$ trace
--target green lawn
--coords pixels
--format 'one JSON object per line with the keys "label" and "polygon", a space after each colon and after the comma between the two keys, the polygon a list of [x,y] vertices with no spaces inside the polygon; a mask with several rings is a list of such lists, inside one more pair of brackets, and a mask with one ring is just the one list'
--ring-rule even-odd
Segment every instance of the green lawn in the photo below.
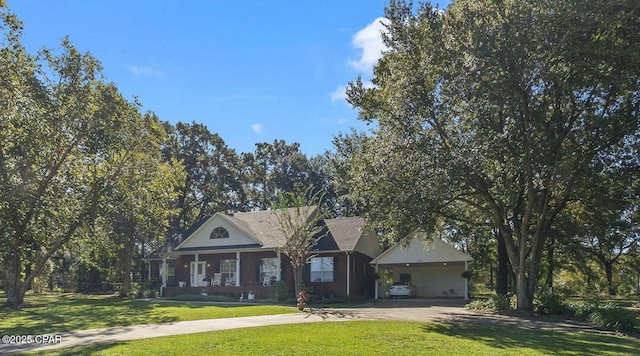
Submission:
{"label": "green lawn", "polygon": [[20,310],[16,310],[0,306],[0,329],[5,334],[34,334],[57,333],[75,330],[93,329],[107,327],[206,319],[279,314],[298,312],[296,308],[290,307],[267,305],[211,305],[206,303],[145,301],[120,298],[110,295],[52,294],[44,295],[28,295],[25,299],[28,306]]}
{"label": "green lawn", "polygon": [[121,343],[99,344],[83,347],[64,349],[48,353],[55,355],[140,355],[156,354],[161,355],[205,355],[209,354],[224,355],[290,355],[299,354],[322,355],[380,355],[391,354],[414,355],[552,355],[636,355],[640,347],[640,340],[626,337],[588,333],[578,333],[550,332],[512,328],[498,328],[430,323],[383,321],[348,321],[257,327],[139,340]]}

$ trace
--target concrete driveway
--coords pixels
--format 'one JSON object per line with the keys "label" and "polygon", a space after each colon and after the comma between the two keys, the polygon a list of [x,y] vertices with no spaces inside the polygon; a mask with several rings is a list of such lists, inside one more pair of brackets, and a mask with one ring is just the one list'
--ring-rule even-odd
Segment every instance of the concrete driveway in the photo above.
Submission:
{"label": "concrete driveway", "polygon": [[360,305],[352,308],[336,309],[312,309],[311,313],[318,315],[341,315],[346,318],[366,320],[387,320],[454,323],[509,327],[555,331],[585,331],[610,334],[614,332],[599,330],[594,324],[572,320],[554,316],[538,316],[530,314],[511,315],[491,313],[484,313],[468,310],[465,301],[460,298],[449,298],[417,299],[386,299]]}

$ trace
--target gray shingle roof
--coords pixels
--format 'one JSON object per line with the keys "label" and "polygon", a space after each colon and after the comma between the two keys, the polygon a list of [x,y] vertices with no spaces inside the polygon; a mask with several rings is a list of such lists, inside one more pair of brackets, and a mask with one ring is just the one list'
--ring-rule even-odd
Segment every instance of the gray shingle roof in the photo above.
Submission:
{"label": "gray shingle roof", "polygon": [[[223,218],[231,222],[262,245],[263,249],[271,249],[283,246],[286,241],[284,234],[278,229],[278,219],[275,210],[267,211],[243,212],[231,215],[221,214]],[[354,251],[362,235],[365,227],[365,220],[359,217],[324,219],[321,223],[327,227],[328,232],[318,243],[314,251]],[[197,222],[188,229],[167,242],[164,246],[148,258],[159,258],[159,253],[176,251],[176,247],[186,240],[211,217],[205,217]],[[317,210],[317,206],[306,207],[304,212],[309,220]],[[294,208],[289,208],[291,215],[295,214]]]}
{"label": "gray shingle roof", "polygon": [[337,250],[346,251],[353,251],[362,235],[365,227],[365,220],[359,217],[352,217],[348,218],[326,219],[324,221],[330,232],[318,242],[318,250],[329,250],[326,248],[322,248],[330,241],[322,241],[328,238],[334,240]]}

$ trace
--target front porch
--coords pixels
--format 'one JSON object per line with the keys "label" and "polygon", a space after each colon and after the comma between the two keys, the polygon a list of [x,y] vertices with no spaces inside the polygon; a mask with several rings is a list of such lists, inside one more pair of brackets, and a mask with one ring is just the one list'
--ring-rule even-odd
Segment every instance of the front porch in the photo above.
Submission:
{"label": "front porch", "polygon": [[248,300],[249,291],[253,291],[254,299],[265,299],[269,297],[270,286],[279,281],[292,279],[291,271],[282,268],[290,264],[276,251],[218,251],[214,252],[164,255],[160,261],[151,264],[157,264],[161,285],[161,296],[168,296],[195,294],[220,295],[238,299],[242,294],[244,299]]}

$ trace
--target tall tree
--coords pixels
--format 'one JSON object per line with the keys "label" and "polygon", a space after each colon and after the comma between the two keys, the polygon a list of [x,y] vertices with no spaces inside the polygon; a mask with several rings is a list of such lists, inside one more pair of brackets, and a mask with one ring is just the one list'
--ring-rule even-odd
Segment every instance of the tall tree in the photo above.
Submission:
{"label": "tall tree", "polygon": [[127,151],[132,140],[142,140],[150,136],[151,128],[139,122],[139,115],[130,115],[138,106],[124,100],[114,85],[104,81],[100,74],[101,66],[91,55],[79,53],[66,38],[62,43],[63,52],[59,56],[45,49],[36,56],[30,55],[21,44],[21,24],[0,1],[0,24],[4,40],[0,49],[0,259],[8,305],[17,308],[24,304],[24,295],[34,278],[41,272],[52,255],[70,242],[74,242],[87,232],[86,226],[96,219],[99,207],[118,179],[127,160]]}
{"label": "tall tree", "polygon": [[257,143],[255,153],[246,153],[242,155],[243,179],[247,196],[248,210],[265,210],[275,201],[279,193],[294,193],[304,189],[313,183],[311,177],[311,169],[308,159],[301,151],[299,143],[288,144],[283,140],[275,140],[272,144],[266,143]]}
{"label": "tall tree", "polygon": [[455,218],[455,211],[471,208],[501,232],[515,277],[518,309],[531,309],[539,274],[543,249],[557,217],[573,196],[593,162],[603,155],[610,155],[626,142],[636,140],[640,110],[640,6],[636,1],[562,0],[553,2],[485,0],[458,0],[444,12],[422,4],[414,14],[411,4],[393,0],[386,12],[389,22],[384,40],[388,49],[375,69],[372,88],[358,79],[348,87],[349,101],[360,110],[360,118],[367,121],[377,121],[378,125],[353,171],[352,188],[373,219],[388,224],[392,233],[400,235],[417,225],[433,226],[436,215]]}
{"label": "tall tree", "polygon": [[173,214],[170,204],[177,196],[176,190],[183,184],[185,173],[181,165],[174,161],[169,163],[163,162],[160,145],[166,140],[166,133],[155,116],[147,114],[139,122],[155,132],[152,138],[130,144],[127,151],[121,153],[128,158],[121,170],[121,174],[104,203],[100,212],[103,217],[104,228],[113,243],[115,255],[115,266],[119,273],[118,279],[122,284],[121,295],[131,294],[134,272],[138,272],[135,268],[145,255],[145,251],[159,246],[164,240],[158,241],[158,237],[165,236],[169,219]]}
{"label": "tall tree", "polygon": [[579,192],[580,199],[572,202],[572,222],[575,229],[578,246],[590,256],[600,263],[604,271],[609,295],[617,294],[613,281],[613,273],[615,264],[626,254],[633,250],[640,242],[640,232],[637,222],[640,212],[638,204],[639,200],[639,193],[637,183],[638,176],[637,155],[634,157],[631,171],[627,168],[624,161],[617,161],[616,166],[600,172],[595,172],[589,179],[589,185]]}
{"label": "tall tree", "polygon": [[194,222],[207,215],[211,215],[219,211],[231,212],[240,210],[244,210],[244,194],[240,179],[239,164],[238,157],[234,150],[230,149],[219,135],[211,132],[206,126],[194,122],[190,124],[179,122],[175,126],[165,123],[165,127],[170,136],[170,140],[165,144],[163,149],[167,161],[176,160],[182,162],[186,172],[183,183],[177,187],[178,196],[173,207],[179,211],[172,219],[170,233],[175,234],[184,230]]}

